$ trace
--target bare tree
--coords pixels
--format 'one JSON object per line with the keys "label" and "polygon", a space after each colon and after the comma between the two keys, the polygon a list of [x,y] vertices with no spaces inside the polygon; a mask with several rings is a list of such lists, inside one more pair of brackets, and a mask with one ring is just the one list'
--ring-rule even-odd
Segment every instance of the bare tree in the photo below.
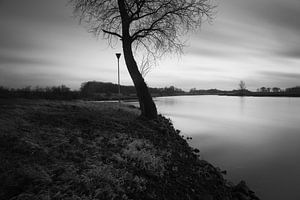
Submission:
{"label": "bare tree", "polygon": [[267,92],[267,88],[265,87],[261,87],[260,90],[260,92],[264,92],[263,93]]}
{"label": "bare tree", "polygon": [[245,82],[241,80],[239,84],[239,90],[240,90],[242,97],[244,95],[246,90],[246,86]]}
{"label": "bare tree", "polygon": [[281,89],[277,87],[273,87],[272,90],[272,92],[277,93],[281,91]]}
{"label": "bare tree", "polygon": [[124,56],[127,68],[135,86],[140,106],[142,116],[151,119],[157,118],[157,112],[156,107],[149,92],[148,88],[140,72],[134,56],[135,50],[144,49],[146,53],[154,58],[162,55],[167,52],[181,52],[183,45],[182,38],[188,31],[193,30],[199,27],[204,19],[211,19],[213,7],[208,0],[70,0],[74,7],[75,12],[80,17],[80,21],[88,23],[91,31],[98,35],[102,34],[110,43],[115,39],[121,39]]}
{"label": "bare tree", "polygon": [[239,86],[239,90],[245,90],[246,89],[246,85],[244,81],[240,81]]}

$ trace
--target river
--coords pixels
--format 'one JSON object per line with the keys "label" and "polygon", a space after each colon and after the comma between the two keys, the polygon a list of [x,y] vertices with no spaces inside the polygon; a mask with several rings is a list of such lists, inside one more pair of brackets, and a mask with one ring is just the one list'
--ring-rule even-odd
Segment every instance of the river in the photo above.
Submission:
{"label": "river", "polygon": [[245,180],[250,187],[263,200],[300,200],[300,158],[299,154],[300,150],[300,98],[270,97],[242,97],[220,96],[176,96],[172,97],[160,97],[155,99],[159,113],[163,114],[171,119],[176,129],[180,129],[184,135],[192,137],[189,142],[191,146],[199,149],[201,157],[224,170],[227,170],[226,178],[235,183],[241,180]]}

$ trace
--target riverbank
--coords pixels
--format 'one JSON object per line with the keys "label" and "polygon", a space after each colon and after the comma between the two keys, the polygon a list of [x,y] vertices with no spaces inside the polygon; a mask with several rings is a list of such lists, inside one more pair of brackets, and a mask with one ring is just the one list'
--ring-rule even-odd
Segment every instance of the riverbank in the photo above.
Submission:
{"label": "riverbank", "polygon": [[170,120],[160,116],[158,120],[144,121],[138,119],[139,110],[132,106],[114,103],[103,103],[79,101],[65,101],[0,100],[0,192],[0,199],[65,199],[167,199],[198,199],[209,200],[214,199],[223,200],[236,199],[234,200],[258,199],[252,191],[242,182],[235,186],[222,177],[225,172],[213,166],[201,158],[197,149],[192,149],[173,126]]}

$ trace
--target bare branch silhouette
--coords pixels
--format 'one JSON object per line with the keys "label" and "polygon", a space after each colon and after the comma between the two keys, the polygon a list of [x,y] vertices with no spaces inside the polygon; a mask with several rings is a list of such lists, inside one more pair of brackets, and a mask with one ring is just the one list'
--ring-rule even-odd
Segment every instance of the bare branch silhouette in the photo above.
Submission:
{"label": "bare branch silhouette", "polygon": [[147,54],[145,58],[155,60],[166,53],[171,52],[181,53],[184,45],[183,36],[191,30],[197,29],[201,24],[203,20],[211,20],[214,6],[212,6],[209,0],[69,0],[74,6],[74,11],[79,17],[81,22],[87,23],[91,31],[97,35],[101,35],[111,43],[116,39],[121,39],[123,47],[124,58],[129,72],[136,88],[141,110],[144,117],[152,119],[157,117],[156,107],[152,99],[147,86],[141,74],[148,68],[145,62],[141,62],[144,70],[140,71],[133,55],[143,53]]}

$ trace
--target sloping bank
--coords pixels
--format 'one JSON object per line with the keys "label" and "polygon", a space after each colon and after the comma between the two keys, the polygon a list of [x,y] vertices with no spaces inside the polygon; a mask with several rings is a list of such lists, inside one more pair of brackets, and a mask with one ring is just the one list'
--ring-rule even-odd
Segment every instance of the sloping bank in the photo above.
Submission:
{"label": "sloping bank", "polygon": [[223,178],[221,171],[205,161],[201,160],[197,150],[191,148],[175,129],[169,120],[161,116],[156,121],[144,121],[137,119],[138,110],[125,105],[119,106],[113,103],[34,101],[33,101],[0,102],[0,199],[27,200],[84,200],[101,199],[105,200],[114,199],[174,199],[183,200],[188,199],[211,200],[250,200],[258,199],[252,191],[242,182],[235,187]]}

